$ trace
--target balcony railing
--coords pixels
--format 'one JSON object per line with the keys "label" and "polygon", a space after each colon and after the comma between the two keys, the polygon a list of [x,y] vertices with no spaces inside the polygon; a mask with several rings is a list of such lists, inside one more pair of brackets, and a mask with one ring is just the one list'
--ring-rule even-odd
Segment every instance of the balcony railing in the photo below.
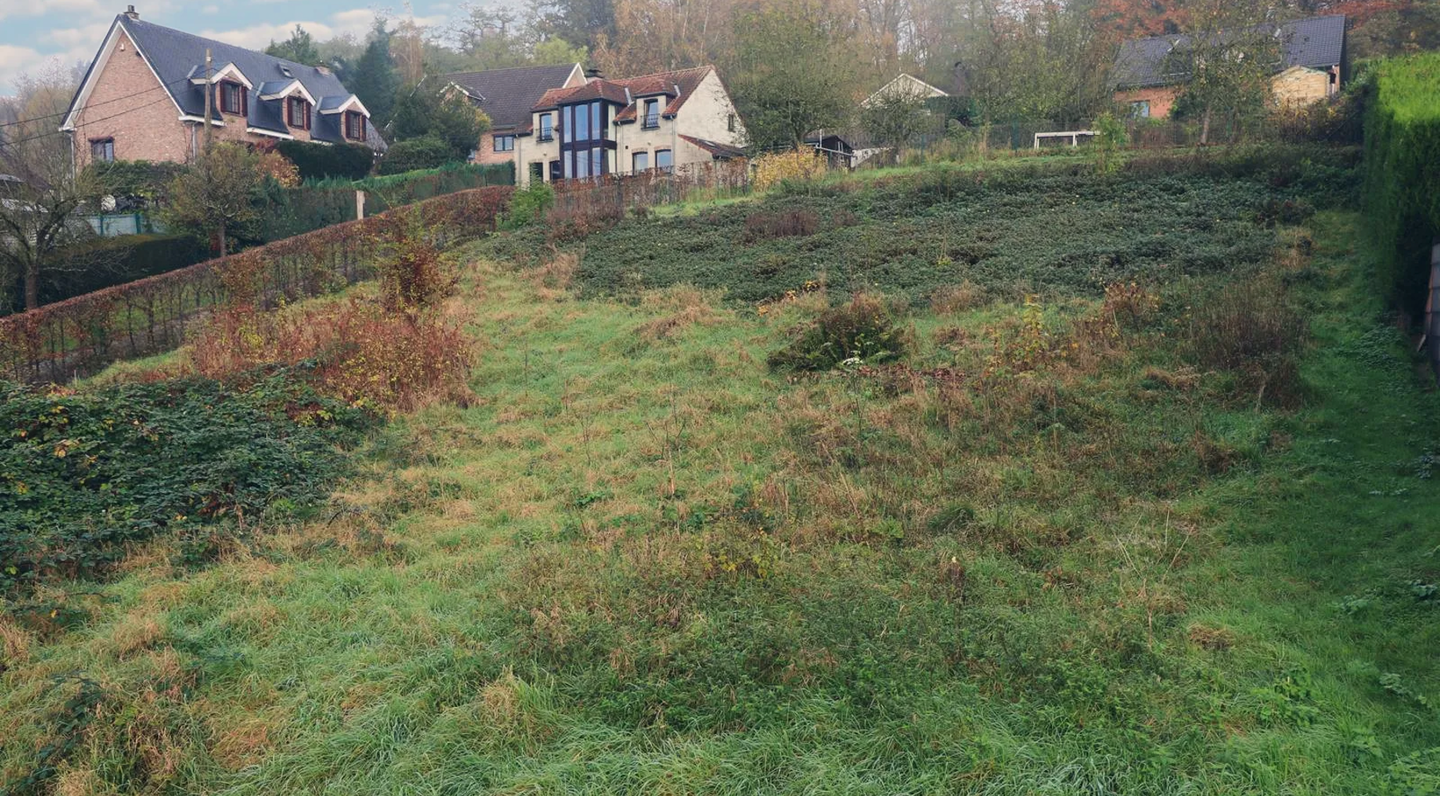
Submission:
{"label": "balcony railing", "polygon": [[659,122],[660,118],[658,113],[654,114],[648,114],[644,116],[642,125],[643,129],[655,129],[659,127]]}

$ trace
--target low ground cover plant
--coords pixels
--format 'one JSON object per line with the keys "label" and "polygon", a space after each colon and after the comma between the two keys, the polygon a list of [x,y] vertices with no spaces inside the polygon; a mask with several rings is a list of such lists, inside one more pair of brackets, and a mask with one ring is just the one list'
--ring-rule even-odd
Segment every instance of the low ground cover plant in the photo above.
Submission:
{"label": "low ground cover plant", "polygon": [[229,382],[205,378],[116,386],[93,391],[38,391],[7,384],[0,405],[0,426],[8,438],[0,453],[0,592],[8,593],[54,578],[82,578],[101,574],[132,546],[162,534],[196,540],[218,525],[233,529],[299,513],[319,502],[349,465],[339,446],[353,442],[372,421],[368,413],[317,393],[309,384],[306,372],[282,370]]}
{"label": "low ground cover plant", "polygon": [[1021,165],[982,171],[938,167],[922,174],[873,183],[824,183],[799,192],[780,191],[760,202],[708,208],[658,225],[614,216],[601,223],[565,226],[566,232],[547,236],[539,229],[495,240],[491,252],[502,259],[544,249],[548,241],[585,246],[578,279],[582,295],[597,296],[682,283],[725,290],[730,301],[752,304],[776,299],[810,281],[826,281],[841,295],[874,288],[919,302],[943,287],[964,282],[1007,296],[1054,291],[1075,295],[1098,295],[1108,284],[1164,276],[1172,279],[1248,269],[1267,261],[1277,242],[1274,224],[1294,224],[1310,211],[1352,203],[1356,160],[1353,151],[1265,150],[1223,156],[1166,156],[1128,164],[1116,174],[1097,178],[1085,165]]}

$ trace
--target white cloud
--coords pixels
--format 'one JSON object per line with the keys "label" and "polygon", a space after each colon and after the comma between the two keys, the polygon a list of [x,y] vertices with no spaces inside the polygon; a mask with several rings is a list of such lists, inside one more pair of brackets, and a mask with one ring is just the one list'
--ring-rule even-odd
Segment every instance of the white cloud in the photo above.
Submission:
{"label": "white cloud", "polygon": [[[299,20],[280,23],[262,23],[242,28],[221,31],[213,30],[200,31],[199,35],[250,49],[263,49],[273,41],[278,42],[289,38],[296,25],[301,26],[319,42],[339,36],[350,35],[362,38],[372,27],[376,12],[366,9],[352,9],[333,13],[328,22]],[[414,23],[423,27],[442,26],[450,20],[445,15],[413,16]]]}
{"label": "white cloud", "polygon": [[50,31],[41,37],[42,41],[69,48],[84,47],[93,50],[97,49],[110,27],[111,22],[102,22],[94,24],[71,28],[63,28]]}
{"label": "white cloud", "polygon": [[16,77],[23,72],[33,71],[38,64],[43,62],[44,57],[37,51],[31,48],[0,44],[0,85],[12,85]]}
{"label": "white cloud", "polygon": [[101,0],[51,0],[23,2],[18,1],[12,2],[8,1],[0,5],[0,19],[15,16],[41,16],[53,12],[63,12],[71,16],[83,13],[102,13],[103,9]]}

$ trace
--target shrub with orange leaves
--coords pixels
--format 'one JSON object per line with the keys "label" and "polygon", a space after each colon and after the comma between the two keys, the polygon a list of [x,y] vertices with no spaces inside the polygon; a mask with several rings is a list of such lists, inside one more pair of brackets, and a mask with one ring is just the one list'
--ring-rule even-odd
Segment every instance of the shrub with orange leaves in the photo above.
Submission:
{"label": "shrub with orange leaves", "polygon": [[435,317],[388,313],[375,303],[354,299],[301,312],[255,312],[243,307],[215,313],[192,341],[190,356],[196,370],[209,377],[222,378],[250,371],[262,365],[314,361],[317,365],[313,373],[317,389],[355,405],[390,411],[409,411],[443,399],[465,403],[471,396],[466,380],[475,360],[471,342],[460,327]]}

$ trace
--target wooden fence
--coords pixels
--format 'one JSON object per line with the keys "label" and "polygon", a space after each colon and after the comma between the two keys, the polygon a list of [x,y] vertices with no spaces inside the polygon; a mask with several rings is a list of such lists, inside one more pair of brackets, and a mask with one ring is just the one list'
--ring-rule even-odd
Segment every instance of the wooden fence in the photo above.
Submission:
{"label": "wooden fence", "polygon": [[618,176],[612,175],[590,179],[559,181],[553,184],[557,198],[552,212],[561,217],[589,213],[625,212],[635,208],[645,208],[694,200],[746,195],[750,192],[749,161],[739,159],[680,167],[673,172],[654,170],[638,175]]}
{"label": "wooden fence", "polygon": [[333,291],[374,275],[378,257],[384,256],[383,229],[399,214],[415,214],[438,245],[447,246],[493,232],[513,190],[508,187],[490,187],[449,194],[362,220],[339,224],[196,265],[76,297],[20,314],[0,318],[0,377],[33,383],[56,382],[93,374],[112,362],[171,350],[182,343],[187,324],[241,293],[267,307]]}

